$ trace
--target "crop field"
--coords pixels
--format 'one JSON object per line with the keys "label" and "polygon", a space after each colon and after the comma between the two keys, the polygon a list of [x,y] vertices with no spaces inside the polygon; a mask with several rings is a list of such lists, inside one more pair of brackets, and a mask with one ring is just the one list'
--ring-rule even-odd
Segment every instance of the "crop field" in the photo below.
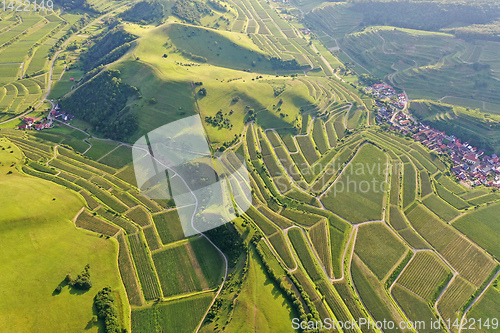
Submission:
{"label": "crop field", "polygon": [[391,225],[395,230],[399,231],[403,229],[407,228],[407,224],[400,209],[396,206],[391,205],[390,208],[390,220],[389,220]]}
{"label": "crop field", "polygon": [[476,198],[480,197],[489,193],[487,190],[481,189],[477,189],[461,195],[460,196],[461,198],[465,200],[469,201]]}
{"label": "crop field", "polygon": [[312,243],[324,267],[329,276],[332,276],[332,266],[331,247],[329,243],[328,227],[326,222],[320,222],[311,228],[308,233]]}
{"label": "crop field", "polygon": [[125,237],[123,234],[119,234],[117,238],[119,245],[118,265],[120,273],[130,304],[133,305],[139,306],[143,304],[143,301],[140,287],[136,276],[136,272],[133,264]]}
{"label": "crop field", "polygon": [[[342,299],[349,310],[353,318],[369,318],[363,307],[359,303],[353,296],[352,291],[350,287],[345,280],[341,282],[338,282],[333,284],[335,288],[339,295]],[[376,331],[372,328],[366,328],[366,327],[361,330],[364,332],[370,333],[374,333]]]}
{"label": "crop field", "polygon": [[132,310],[132,330],[138,332],[158,332],[167,327],[175,332],[184,333],[188,333],[194,331],[202,318],[206,310],[212,301],[213,297],[212,293],[205,293],[203,294],[178,300],[174,300],[160,305]]}
{"label": "crop field", "polygon": [[[354,255],[351,268],[352,280],[357,292],[363,301],[363,304],[374,319],[378,321],[389,320],[397,322],[401,319],[395,307],[387,295],[381,283],[369,270],[356,255]],[[399,332],[396,329],[390,330],[390,329],[386,332]]]}
{"label": "crop field", "polygon": [[114,236],[120,229],[94,216],[86,211],[83,211],[78,217],[76,221],[76,225],[81,228],[93,231],[97,233],[109,236]]}
{"label": "crop field", "polygon": [[310,300],[314,301],[320,298],[317,291],[314,287],[312,283],[308,278],[303,272],[302,270],[297,270],[292,273],[299,282],[310,299]]}
{"label": "crop field", "polygon": [[94,160],[98,160],[110,152],[118,146],[118,144],[114,142],[92,139],[93,138],[87,140],[92,144],[92,147],[86,152],[85,156],[87,156]]}
{"label": "crop field", "polygon": [[498,201],[500,199],[500,195],[497,193],[491,193],[486,195],[478,197],[469,201],[473,205],[480,205],[494,201]]}
{"label": "crop field", "polygon": [[451,227],[439,221],[435,216],[420,205],[418,205],[407,214],[408,219],[418,233],[425,239],[465,278],[474,285],[479,286],[489,275],[496,265],[493,260],[476,245],[467,239],[459,235],[457,231]]}
{"label": "crop field", "polygon": [[141,285],[145,300],[152,300],[162,296],[157,276],[148,253],[147,246],[140,238],[137,234],[128,236],[128,239],[130,244],[130,248],[139,280]]}
{"label": "crop field", "polygon": [[[209,288],[213,288],[220,284],[221,278],[223,273],[224,265],[223,259],[221,255],[218,251],[206,238],[202,237],[192,238],[189,241],[189,242],[196,257],[196,260],[201,268],[203,274],[208,284]],[[187,246],[188,251],[191,250]]]}
{"label": "crop field", "polygon": [[88,191],[95,196],[105,204],[109,206],[112,209],[120,213],[123,213],[128,210],[128,207],[124,205],[121,201],[118,200],[108,192],[103,190],[95,185],[83,179],[80,178],[75,181],[75,183]]}
{"label": "crop field", "polygon": [[[322,281],[316,284],[320,292],[325,298],[326,302],[334,314],[338,321],[347,322],[351,321],[351,315],[347,309],[346,310],[345,304],[341,301],[339,296],[337,296],[336,291],[332,285],[325,281]],[[353,333],[357,331],[353,328],[349,329],[344,328],[343,332]]]}
{"label": "crop field", "polygon": [[430,178],[428,172],[424,171],[420,171],[420,189],[421,197],[424,197],[429,194],[433,193],[433,190]]}
{"label": "crop field", "polygon": [[107,155],[101,158],[99,162],[108,166],[118,169],[125,166],[131,162],[132,162],[132,157],[131,148],[126,146],[122,145]]}
{"label": "crop field", "polygon": [[325,130],[325,125],[323,121],[319,118],[318,118],[314,120],[313,133],[312,133],[314,141],[319,150],[320,155],[324,155],[330,148],[330,147],[326,131]]}
{"label": "crop field", "polygon": [[[135,207],[139,204],[137,200],[134,199],[131,195],[126,192],[121,191],[114,188],[112,189],[111,189],[110,193],[123,203],[128,207],[131,208]],[[106,176],[105,179],[113,180],[115,179],[109,176]]]}
{"label": "crop field", "polygon": [[139,225],[142,227],[144,227],[152,223],[148,213],[147,212],[143,207],[137,207],[127,212],[126,215],[130,220]]}
{"label": "crop field", "polygon": [[[326,194],[322,201],[325,207],[354,223],[372,220],[381,220],[382,210],[382,203],[385,192],[381,185],[385,180],[384,168],[386,165],[386,155],[375,146],[367,144],[361,147],[356,156],[350,163],[344,171],[341,176]],[[359,210],[353,210],[348,208],[354,206],[359,207]]]}
{"label": "crop field", "polygon": [[406,267],[396,282],[429,302],[434,293],[443,282],[445,282],[447,277],[451,272],[439,258],[434,253],[425,251],[426,252],[417,252],[414,257]]}
{"label": "crop field", "polygon": [[90,209],[91,210],[95,210],[99,205],[99,204],[87,191],[83,190],[82,189],[79,193],[83,196],[87,204],[87,205]]}
{"label": "crop field", "polygon": [[[457,209],[461,210],[462,209],[466,208],[470,205],[468,203],[459,197],[452,193],[439,183],[436,183],[435,185],[438,195],[444,200]],[[444,177],[439,178],[443,180]]]}
{"label": "crop field", "polygon": [[203,276],[201,281],[195,270],[195,265],[191,261],[186,244],[181,244],[181,245],[162,250],[153,254],[152,257],[156,268],[161,285],[164,297],[201,290],[209,286]]}
{"label": "crop field", "polygon": [[332,261],[332,268],[334,277],[339,278],[342,274],[342,268],[343,252],[346,245],[347,239],[348,236],[346,232],[343,232],[336,228],[330,225],[329,227],[330,235],[330,241]]}
{"label": "crop field", "polygon": [[446,221],[450,221],[460,213],[457,210],[442,199],[435,194],[432,194],[422,201],[425,205],[437,215],[441,218]]}
{"label": "crop field", "polygon": [[163,244],[167,244],[184,238],[184,235],[180,220],[178,210],[174,209],[153,216],[153,220],[157,230],[160,238]]}
{"label": "crop field", "polygon": [[490,253],[496,258],[500,258],[500,245],[498,241],[500,233],[500,225],[496,222],[499,215],[500,217],[500,204],[494,204],[471,212],[461,217],[453,223],[453,226],[466,235]]}
{"label": "crop field", "polygon": [[128,193],[133,196],[136,200],[143,204],[145,208],[147,208],[150,212],[155,213],[159,212],[162,210],[160,206],[154,201],[144,196],[140,195],[141,194],[134,190],[129,190]]}
{"label": "crop field", "polygon": [[317,281],[322,278],[321,271],[316,262],[311,252],[311,249],[307,241],[299,228],[293,228],[288,231],[288,236],[292,244],[294,249],[308,274],[313,281]]}
{"label": "crop field", "polygon": [[410,228],[408,228],[398,231],[399,235],[413,248],[418,249],[429,249],[429,247],[419,235],[414,231]]}
{"label": "crop field", "polygon": [[150,226],[151,227],[144,228],[142,229],[144,233],[145,238],[150,251],[154,251],[161,248],[163,246],[162,245],[156,233],[156,231],[154,227]]}
{"label": "crop field", "polygon": [[416,178],[415,169],[411,163],[404,163],[403,170],[403,192],[402,203],[404,208],[410,205],[415,199],[416,193],[415,194],[416,188]]}
{"label": "crop field", "polygon": [[320,158],[320,154],[319,153],[316,149],[316,147],[312,139],[309,135],[305,136],[297,136],[296,138],[299,148],[306,160],[309,165],[311,165],[315,162]]}
{"label": "crop field", "polygon": [[[500,291],[498,287],[498,283],[499,279],[497,278],[492,286],[490,286],[486,292],[476,305],[472,309],[468,314],[466,318],[472,318],[476,319],[476,322],[482,318],[496,318],[500,302]],[[494,332],[498,330],[498,326],[496,329],[492,324],[492,320],[490,320],[490,327],[484,326],[483,328],[485,332]]]}
{"label": "crop field", "polygon": [[278,229],[277,228],[272,222],[263,215],[256,209],[254,207],[250,207],[246,212],[246,213],[261,229],[267,236],[274,234]]}
{"label": "crop field", "polygon": [[419,321],[424,321],[426,329],[420,329],[420,332],[434,332],[431,328],[431,322],[436,320],[434,315],[432,311],[425,301],[421,298],[406,289],[398,284],[395,284],[392,290],[392,295],[395,299],[398,304],[402,309],[405,313],[410,321],[414,322]]}
{"label": "crop field", "polygon": [[391,182],[390,195],[390,204],[393,205],[398,205],[400,200],[400,179],[401,173],[400,162],[399,160],[391,159],[391,166],[392,166],[390,182]]}
{"label": "crop field", "polygon": [[354,250],[355,252],[360,258],[372,271],[381,281],[397,262],[405,253],[405,247],[401,241],[382,223],[370,223],[359,227],[358,233]]}
{"label": "crop field", "polygon": [[311,226],[315,224],[320,221],[322,217],[315,214],[308,213],[300,210],[295,210],[286,208],[282,210],[280,214],[284,216],[298,224],[306,226]]}
{"label": "crop field", "polygon": [[451,192],[457,195],[459,195],[463,194],[466,190],[467,189],[463,187],[448,177],[444,176],[442,173],[438,173],[435,177],[435,178],[440,184],[441,185]]}
{"label": "crop field", "polygon": [[458,313],[465,304],[470,297],[475,291],[475,287],[459,276],[456,276],[455,278],[448,287],[440,299],[437,306],[439,312],[445,321],[449,318],[452,324],[458,317]]}

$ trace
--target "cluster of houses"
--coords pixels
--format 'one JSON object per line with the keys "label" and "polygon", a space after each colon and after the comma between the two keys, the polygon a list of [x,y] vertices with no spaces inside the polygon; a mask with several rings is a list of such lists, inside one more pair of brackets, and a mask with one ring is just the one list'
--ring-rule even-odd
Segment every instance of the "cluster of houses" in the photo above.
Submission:
{"label": "cluster of houses", "polygon": [[307,28],[299,28],[299,29],[304,35],[308,35],[311,34],[311,30]]}
{"label": "cluster of houses", "polygon": [[18,130],[41,130],[51,128],[54,120],[58,118],[62,121],[67,121],[71,120],[75,118],[75,116],[61,111],[59,104],[57,104],[54,108],[49,114],[47,118],[37,117],[26,117],[22,118],[23,124],[18,126]]}
{"label": "cluster of houses", "polygon": [[23,130],[41,130],[52,127],[52,119],[47,122],[47,118],[35,117],[25,117],[21,120],[25,123],[21,125],[19,125],[18,129]]}
{"label": "cluster of houses", "polygon": [[383,99],[392,99],[390,103],[395,107],[400,109],[404,109],[405,105],[406,105],[407,99],[405,94],[397,94],[396,90],[392,86],[385,83],[379,83],[365,89],[372,93],[375,97]]}
{"label": "cluster of houses", "polygon": [[410,115],[399,110],[399,109],[377,102],[379,111],[376,117],[378,122],[388,124],[391,131],[395,131],[405,135],[412,135],[413,139],[420,142],[431,150],[441,154],[447,153],[451,158],[453,165],[451,171],[461,180],[473,186],[484,185],[488,187],[495,187],[500,189],[500,157],[494,154],[490,156],[486,155],[484,151],[472,146],[466,142],[462,143],[461,140],[452,135],[448,135],[444,132],[438,130],[417,121]]}
{"label": "cluster of houses", "polygon": [[412,136],[413,138],[429,148],[439,153],[447,153],[451,156],[451,160],[454,165],[451,170],[458,178],[469,183],[474,186],[483,185],[490,187],[495,187],[500,189],[500,159],[496,154],[486,155],[484,151],[472,146],[466,142],[462,143],[461,140],[452,135],[448,135],[444,132],[439,131],[428,126],[420,124],[420,130]]}

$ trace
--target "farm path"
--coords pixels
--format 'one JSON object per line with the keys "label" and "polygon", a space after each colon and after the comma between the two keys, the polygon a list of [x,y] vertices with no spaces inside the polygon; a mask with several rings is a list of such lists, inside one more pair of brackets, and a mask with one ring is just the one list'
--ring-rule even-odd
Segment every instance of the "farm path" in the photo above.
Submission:
{"label": "farm path", "polygon": [[323,54],[318,51],[314,44],[311,44],[311,47],[315,53],[320,55],[320,57],[330,70],[333,74],[334,73],[334,69],[333,69],[328,61],[324,58]]}
{"label": "farm path", "polygon": [[[342,265],[341,270],[342,274],[341,277],[337,278],[330,279],[331,282],[340,282],[344,280],[345,278],[345,273],[346,269],[345,265],[345,261],[347,253],[352,246],[352,250],[350,254],[349,263],[349,269],[346,271],[350,272],[350,267],[354,253],[354,248],[355,242],[357,235],[358,227],[354,226],[352,229],[350,237],[347,243],[346,243],[342,257]],[[352,282],[352,277],[351,280]]]}
{"label": "farm path", "polygon": [[53,157],[46,162],[46,165],[49,166],[49,163],[57,157],[58,152],[57,151],[57,147],[58,149],[59,145],[56,145],[52,148],[54,148],[54,153]]}
{"label": "farm path", "polygon": [[[463,318],[465,318],[468,312],[476,303],[483,295],[488,289],[491,285],[498,277],[500,274],[500,269],[492,278],[490,281],[483,290],[471,303],[463,313],[462,318],[460,322],[462,322]],[[462,327],[460,327],[458,333],[461,333]]]}

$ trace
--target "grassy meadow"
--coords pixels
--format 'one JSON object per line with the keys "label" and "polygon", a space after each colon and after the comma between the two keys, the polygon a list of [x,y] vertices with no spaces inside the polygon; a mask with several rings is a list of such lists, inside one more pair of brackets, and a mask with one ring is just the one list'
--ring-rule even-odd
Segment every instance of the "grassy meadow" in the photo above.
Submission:
{"label": "grassy meadow", "polygon": [[[0,265],[0,281],[6,288],[0,300],[0,330],[24,332],[39,330],[74,331],[84,331],[97,332],[101,329],[99,325],[92,324],[93,311],[92,307],[94,294],[105,286],[111,286],[116,292],[116,296],[121,305],[120,312],[124,325],[128,328],[128,306],[122,283],[119,276],[116,260],[118,247],[115,241],[99,237],[94,234],[77,229],[71,221],[84,203],[81,198],[63,187],[38,178],[23,175],[9,167],[13,163],[19,162],[20,152],[15,146],[6,140],[0,139],[0,147],[9,149],[0,150],[1,171],[0,184],[2,190],[0,194],[0,204],[2,208],[0,219],[0,235],[2,240],[0,250],[5,256]],[[64,285],[63,281],[67,273],[76,277],[88,263],[91,268],[92,290],[85,292],[80,292],[65,286],[59,296],[53,293],[58,285]],[[6,174],[7,169],[13,173]],[[25,209],[28,202],[29,209]]]}

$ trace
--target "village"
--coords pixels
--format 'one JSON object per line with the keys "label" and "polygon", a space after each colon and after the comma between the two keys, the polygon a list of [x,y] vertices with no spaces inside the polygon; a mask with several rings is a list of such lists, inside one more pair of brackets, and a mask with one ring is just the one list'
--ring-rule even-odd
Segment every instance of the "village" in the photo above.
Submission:
{"label": "village", "polygon": [[23,124],[18,126],[18,130],[36,130],[38,131],[50,128],[52,128],[54,120],[65,122],[67,122],[75,118],[74,115],[67,114],[61,110],[60,104],[56,104],[52,110],[49,113],[47,117],[26,117],[22,118]]}
{"label": "village", "polygon": [[381,99],[386,99],[397,95],[397,101],[393,100],[388,104],[377,100],[378,112],[376,117],[379,124],[384,123],[390,125],[389,129],[400,133],[404,135],[411,135],[413,139],[439,154],[449,154],[453,166],[450,170],[459,180],[472,187],[483,185],[489,187],[494,187],[500,189],[500,159],[496,154],[486,155],[484,151],[472,146],[466,142],[463,142],[453,134],[449,135],[442,131],[437,130],[415,120],[410,114],[403,112],[406,107],[407,99],[405,94],[396,94],[395,89],[385,83],[380,83],[368,88],[373,94]]}

